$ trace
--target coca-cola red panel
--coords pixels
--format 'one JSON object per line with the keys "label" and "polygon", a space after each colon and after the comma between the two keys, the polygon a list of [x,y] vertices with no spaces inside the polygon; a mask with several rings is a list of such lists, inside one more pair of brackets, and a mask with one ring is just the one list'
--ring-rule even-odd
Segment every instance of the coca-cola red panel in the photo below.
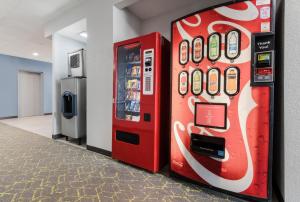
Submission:
{"label": "coca-cola red panel", "polygon": [[[172,27],[172,61],[171,152],[171,170],[178,174],[207,185],[246,196],[264,199],[269,198],[269,174],[271,165],[269,165],[271,132],[270,128],[271,122],[270,114],[272,94],[270,85],[260,85],[267,81],[271,84],[273,77],[262,77],[265,75],[259,73],[266,70],[253,69],[253,36],[257,34],[269,33],[272,29],[272,1],[262,0],[244,1],[199,12],[173,22]],[[270,58],[261,53],[256,53],[265,56],[258,56],[262,61]],[[252,85],[252,77],[257,78],[258,84]],[[264,69],[272,68],[265,64]]]}

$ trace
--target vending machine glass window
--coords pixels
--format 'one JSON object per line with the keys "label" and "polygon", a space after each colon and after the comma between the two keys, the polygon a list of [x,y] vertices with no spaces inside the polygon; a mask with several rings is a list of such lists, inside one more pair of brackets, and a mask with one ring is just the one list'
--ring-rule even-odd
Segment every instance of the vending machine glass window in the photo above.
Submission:
{"label": "vending machine glass window", "polygon": [[140,102],[141,80],[141,47],[140,43],[130,44],[131,45],[122,46],[118,48],[117,74],[117,96],[116,115],[118,119],[123,120],[138,122],[140,121]]}

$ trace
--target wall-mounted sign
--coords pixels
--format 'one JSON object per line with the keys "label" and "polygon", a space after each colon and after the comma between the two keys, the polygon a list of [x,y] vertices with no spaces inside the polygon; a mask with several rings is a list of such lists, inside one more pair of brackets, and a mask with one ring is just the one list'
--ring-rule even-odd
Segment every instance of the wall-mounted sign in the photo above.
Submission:
{"label": "wall-mounted sign", "polygon": [[232,30],[227,33],[225,39],[225,56],[229,59],[233,60],[239,57],[241,50],[241,32],[238,30]]}
{"label": "wall-mounted sign", "polygon": [[198,96],[202,93],[203,89],[203,72],[199,69],[197,69],[193,71],[192,76],[192,82],[191,80],[192,85],[191,90],[193,95]]}
{"label": "wall-mounted sign", "polygon": [[180,43],[179,48],[179,63],[182,65],[186,65],[188,63],[189,59],[189,42],[188,40],[184,40]]}
{"label": "wall-mounted sign", "polygon": [[220,58],[221,54],[221,35],[218,33],[216,32],[212,34],[208,37],[208,52],[207,56],[210,61],[214,62],[218,60]]}
{"label": "wall-mounted sign", "polygon": [[224,85],[224,89],[225,93],[229,96],[234,96],[238,94],[240,89],[240,70],[236,67],[230,67],[226,69],[224,74],[225,80]]}
{"label": "wall-mounted sign", "polygon": [[184,71],[180,72],[178,79],[179,78],[178,90],[180,95],[183,96],[187,94],[188,93],[189,77],[189,73],[187,71]]}
{"label": "wall-mounted sign", "polygon": [[207,73],[207,93],[212,96],[213,96],[217,95],[220,91],[220,70],[217,68],[211,68]]}
{"label": "wall-mounted sign", "polygon": [[199,63],[203,60],[204,56],[204,38],[202,36],[194,38],[193,42],[192,43],[192,59],[194,63]]}

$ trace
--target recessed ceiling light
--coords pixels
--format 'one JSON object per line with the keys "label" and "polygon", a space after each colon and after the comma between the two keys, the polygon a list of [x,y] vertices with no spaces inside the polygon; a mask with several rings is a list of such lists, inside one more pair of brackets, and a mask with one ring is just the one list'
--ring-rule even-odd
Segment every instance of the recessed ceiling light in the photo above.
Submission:
{"label": "recessed ceiling light", "polygon": [[88,38],[88,36],[87,32],[83,31],[85,32],[81,32],[79,35],[84,38]]}
{"label": "recessed ceiling light", "polygon": [[38,52],[35,52],[31,54],[36,57],[40,55],[39,54]]}

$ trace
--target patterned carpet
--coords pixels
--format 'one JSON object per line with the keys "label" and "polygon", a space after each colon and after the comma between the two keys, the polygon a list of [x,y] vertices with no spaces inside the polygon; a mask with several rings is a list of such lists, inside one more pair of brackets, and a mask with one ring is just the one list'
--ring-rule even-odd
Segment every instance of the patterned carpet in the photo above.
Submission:
{"label": "patterned carpet", "polygon": [[222,194],[185,182],[169,178],[161,174],[154,175],[127,165],[122,164],[104,156],[43,137],[21,130],[0,123],[0,201],[43,201],[105,201],[171,201],[241,201],[241,200]]}

